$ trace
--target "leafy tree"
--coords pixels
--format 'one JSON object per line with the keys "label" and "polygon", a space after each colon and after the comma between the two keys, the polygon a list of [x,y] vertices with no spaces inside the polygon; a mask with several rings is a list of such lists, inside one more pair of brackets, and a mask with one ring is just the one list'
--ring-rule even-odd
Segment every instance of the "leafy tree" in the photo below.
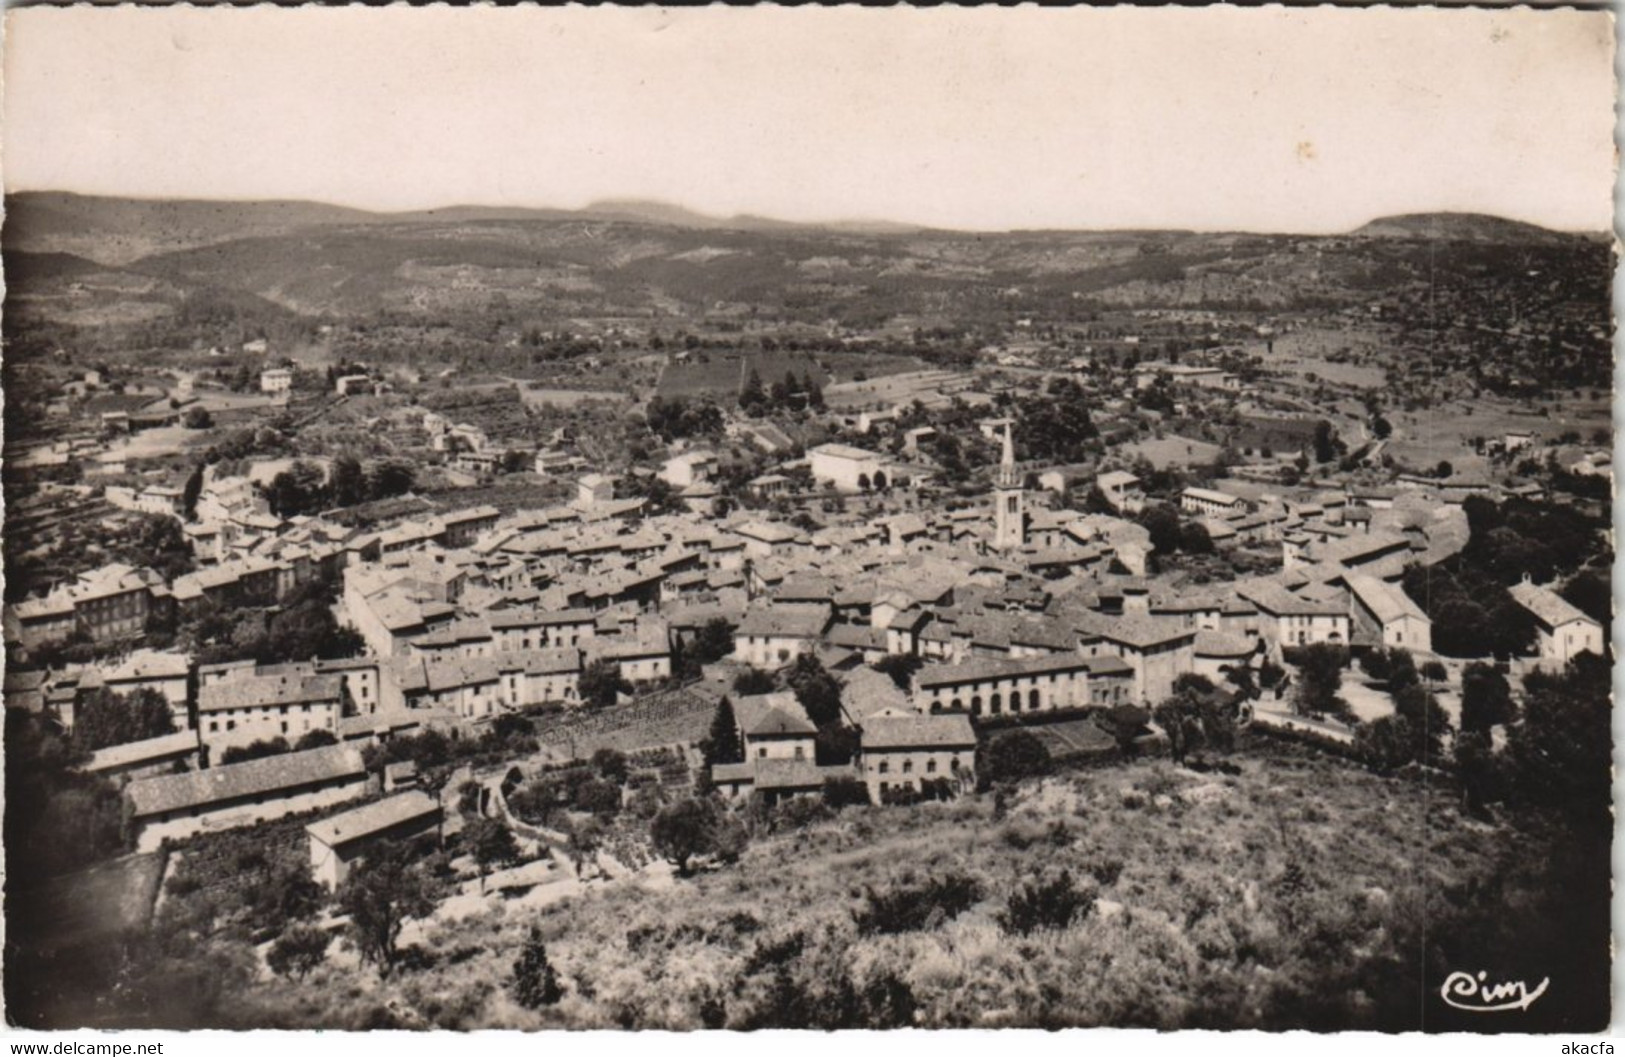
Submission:
{"label": "leafy tree", "polygon": [[1613,603],[1611,585],[1602,577],[1589,570],[1578,573],[1566,583],[1560,593],[1564,599],[1591,618],[1598,621],[1605,628],[1605,634],[1611,623]]}
{"label": "leafy tree", "polygon": [[986,745],[978,772],[985,784],[1013,783],[1047,773],[1051,763],[1048,748],[1036,735],[1029,731],[1017,729],[1000,734]]}
{"label": "leafy tree", "polygon": [[1391,716],[1360,725],[1355,731],[1354,750],[1359,759],[1373,772],[1384,775],[1392,773],[1415,759],[1416,739],[1408,722],[1403,717]]}
{"label": "leafy tree", "polygon": [[337,738],[331,731],[324,729],[314,729],[304,734],[294,743],[293,750],[298,752],[337,744]]}
{"label": "leafy tree", "polygon": [[1373,436],[1380,440],[1388,438],[1393,430],[1391,424],[1383,415],[1377,414],[1372,417],[1370,425]]}
{"label": "leafy tree", "polygon": [[733,685],[733,690],[742,695],[756,695],[770,693],[777,689],[772,675],[754,667],[747,666],[736,675]]}
{"label": "leafy tree", "polygon": [[579,879],[583,877],[586,865],[590,863],[596,863],[596,857],[603,842],[605,828],[594,817],[583,820],[572,820],[567,827],[566,853],[571,861]]}
{"label": "leafy tree", "polygon": [[85,757],[46,715],[8,708],[5,712],[5,836],[8,885],[18,891],[125,849],[123,798],[112,782],[78,769]]}
{"label": "leafy tree", "polygon": [[814,741],[815,762],[821,766],[843,766],[849,764],[860,748],[860,733],[855,729],[836,722],[818,728]]}
{"label": "leafy tree", "polygon": [[285,518],[321,512],[327,501],[327,491],[322,470],[318,465],[304,460],[295,460],[288,470],[280,472],[272,479],[267,496],[272,513]]}
{"label": "leafy tree", "polygon": [[105,548],[110,559],[139,567],[149,567],[160,573],[168,581],[194,570],[195,564],[190,545],[177,519],[163,515],[141,514],[131,519],[129,528],[106,541]]}
{"label": "leafy tree", "polygon": [[412,465],[403,461],[389,460],[374,464],[368,476],[368,491],[371,499],[376,500],[391,498],[403,495],[413,490],[415,486],[415,471]]}
{"label": "leafy tree", "polygon": [[1315,716],[1324,715],[1342,716],[1348,714],[1348,704],[1338,696],[1342,672],[1348,662],[1348,651],[1343,647],[1329,643],[1315,643],[1297,650],[1296,662],[1300,671],[1295,704],[1300,714]]}
{"label": "leafy tree", "polygon": [[338,894],[339,906],[350,920],[348,936],[363,960],[377,968],[381,976],[388,977],[398,960],[397,943],[406,919],[427,917],[435,907],[431,882],[412,862],[410,849],[405,844],[394,844],[381,849],[361,862],[347,877]]}
{"label": "leafy tree", "polygon": [[1084,499],[1082,510],[1087,514],[1097,514],[1111,516],[1117,516],[1117,510],[1110,502],[1098,484],[1094,484],[1089,489]]}
{"label": "leafy tree", "polygon": [[1501,798],[1504,786],[1504,770],[1501,760],[1495,752],[1489,731],[1464,730],[1456,737],[1453,751],[1457,777],[1462,791],[1462,809],[1475,817],[1485,817],[1489,803]]}
{"label": "leafy tree", "polygon": [[1582,653],[1560,675],[1535,672],[1526,677],[1521,720],[1507,731],[1514,794],[1520,803],[1547,810],[1576,832],[1599,837],[1611,832],[1611,669],[1606,659]]}
{"label": "leafy tree", "polygon": [[733,627],[725,618],[717,617],[708,621],[697,630],[693,641],[689,645],[689,655],[701,664],[714,663],[723,659],[732,653],[734,648]]}
{"label": "leafy tree", "polygon": [[524,1008],[533,1010],[558,1003],[563,996],[563,990],[556,972],[548,959],[540,928],[532,924],[519,958],[515,961],[512,990],[515,1001]]}
{"label": "leafy tree", "polygon": [[472,820],[463,831],[464,842],[471,850],[480,871],[481,887],[483,891],[484,880],[492,866],[505,866],[515,864],[519,858],[519,848],[513,835],[506,825],[496,819],[480,819]]}
{"label": "leafy tree", "polygon": [[823,791],[824,803],[834,811],[850,806],[868,805],[870,801],[868,785],[855,777],[833,777],[825,780]]}
{"label": "leafy tree", "polygon": [[719,861],[726,864],[737,863],[748,846],[749,834],[742,822],[731,814],[720,812],[713,830],[710,853]]}
{"label": "leafy tree", "polygon": [[592,708],[605,708],[615,703],[619,694],[631,692],[632,686],[622,677],[619,664],[615,660],[606,658],[593,661],[578,677],[578,692],[583,703]]}
{"label": "leafy tree", "polygon": [[1122,756],[1131,757],[1137,753],[1139,739],[1148,732],[1147,723],[1151,717],[1147,710],[1139,706],[1125,703],[1111,708],[1102,718],[1107,729],[1112,735]]}
{"label": "leafy tree", "polygon": [[1481,663],[1472,663],[1463,670],[1461,693],[1461,727],[1464,732],[1488,732],[1493,726],[1510,723],[1516,716],[1510,688],[1504,676],[1493,666]]}
{"label": "leafy tree", "polygon": [[278,975],[301,980],[323,962],[332,937],[326,930],[301,921],[282,933],[272,945],[266,956],[268,966]]}
{"label": "leafy tree", "polygon": [[916,654],[888,654],[872,664],[874,669],[889,676],[898,688],[905,691],[909,690],[913,676],[923,665],[923,660]]}
{"label": "leafy tree", "polygon": [[1230,705],[1206,677],[1195,673],[1185,673],[1178,677],[1173,686],[1173,695],[1157,706],[1152,716],[1168,738],[1171,755],[1176,764],[1182,764],[1191,751],[1205,748],[1226,751],[1233,746],[1235,730],[1234,712]]}
{"label": "leafy tree", "polygon": [[1149,532],[1152,545],[1155,552],[1162,555],[1172,554],[1179,549],[1182,539],[1180,519],[1176,511],[1166,504],[1149,504],[1142,510],[1137,519],[1139,524]]}
{"label": "leafy tree", "polygon": [[743,762],[743,748],[735,714],[729,699],[725,696],[719,702],[707,737],[702,744],[702,750],[707,766]]}
{"label": "leafy tree", "polygon": [[619,812],[622,803],[621,788],[612,782],[593,779],[579,783],[572,793],[571,806],[576,810],[588,812],[602,818],[611,818]]}
{"label": "leafy tree", "polygon": [[840,724],[841,718],[840,685],[813,654],[803,653],[794,660],[785,673],[785,680],[815,726],[821,728]]}
{"label": "leafy tree", "polygon": [[247,744],[230,746],[223,751],[218,762],[223,765],[245,762],[284,754],[293,751],[286,739],[279,736],[268,739],[260,739]]}
{"label": "leafy tree", "polygon": [[618,786],[625,784],[629,771],[627,758],[624,754],[612,748],[599,748],[591,758],[591,765],[603,779]]}
{"label": "leafy tree", "polygon": [[200,406],[194,406],[187,411],[182,418],[182,424],[186,429],[199,430],[211,428],[214,420],[207,410]]}
{"label": "leafy tree", "polygon": [[168,700],[158,691],[148,688],[140,688],[128,695],[120,695],[103,687],[81,698],[75,709],[72,737],[76,749],[89,753],[106,747],[167,735],[175,730]]}
{"label": "leafy tree", "polygon": [[1327,463],[1332,461],[1336,456],[1331,424],[1323,419],[1316,423],[1313,441],[1313,448],[1315,455],[1315,463]]}
{"label": "leafy tree", "polygon": [[1179,549],[1189,554],[1208,554],[1214,552],[1214,544],[1208,531],[1200,522],[1186,521],[1180,527]]}
{"label": "leafy tree", "polygon": [[1091,396],[1072,379],[1058,378],[1053,380],[1044,394],[1031,396],[1018,401],[1015,408],[1019,432],[1027,459],[1059,463],[1083,462],[1089,453],[1089,445],[1098,438],[1099,433],[1091,418]]}
{"label": "leafy tree", "polygon": [[366,501],[368,492],[366,477],[361,461],[353,454],[346,452],[335,457],[332,466],[330,484],[333,505],[341,507],[352,506]]}
{"label": "leafy tree", "polygon": [[312,876],[308,861],[294,860],[279,863],[252,890],[252,909],[256,920],[270,927],[279,928],[291,923],[308,921],[316,916],[326,902],[327,892]]}
{"label": "leafy tree", "polygon": [[1444,737],[1450,730],[1449,718],[1432,694],[1417,682],[1404,687],[1394,695],[1396,715],[1406,721],[1415,741],[1414,754],[1417,759],[1432,763],[1439,762]]}
{"label": "leafy tree", "polygon": [[715,846],[717,831],[717,810],[712,801],[690,798],[672,804],[661,810],[652,821],[650,832],[652,844],[656,852],[675,866],[680,876],[689,876],[692,858],[712,851]]}

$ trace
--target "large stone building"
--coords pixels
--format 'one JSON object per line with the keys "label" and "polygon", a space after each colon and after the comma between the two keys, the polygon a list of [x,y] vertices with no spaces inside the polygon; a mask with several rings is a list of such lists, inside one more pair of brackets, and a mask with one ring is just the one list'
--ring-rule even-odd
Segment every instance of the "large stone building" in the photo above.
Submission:
{"label": "large stone building", "polygon": [[443,819],[442,807],[434,798],[421,791],[408,791],[338,814],[307,826],[312,877],[332,891],[342,884],[357,861],[386,843],[410,840],[436,832]]}
{"label": "large stone building", "polygon": [[144,778],[133,781],[125,788],[131,826],[137,834],[137,851],[156,851],[165,839],[178,840],[200,832],[254,824],[334,805],[365,795],[369,779],[359,749],[347,746],[331,746],[311,750],[284,754],[182,774]]}
{"label": "large stone building", "polygon": [[862,720],[858,765],[860,778],[868,787],[872,802],[882,803],[904,790],[918,793],[927,782],[946,782],[951,792],[962,792],[974,789],[976,736],[968,718],[963,715],[876,715]]}
{"label": "large stone building", "polygon": [[1603,629],[1600,623],[1586,615],[1549,588],[1525,580],[1508,589],[1513,599],[1533,617],[1536,629],[1538,658],[1555,666],[1565,665],[1581,653],[1589,652],[1602,655],[1604,651]]}
{"label": "large stone building", "polygon": [[883,475],[885,462],[880,455],[849,445],[831,443],[818,446],[808,451],[809,467],[814,480],[831,485],[842,492],[859,492],[875,486],[877,473]]}

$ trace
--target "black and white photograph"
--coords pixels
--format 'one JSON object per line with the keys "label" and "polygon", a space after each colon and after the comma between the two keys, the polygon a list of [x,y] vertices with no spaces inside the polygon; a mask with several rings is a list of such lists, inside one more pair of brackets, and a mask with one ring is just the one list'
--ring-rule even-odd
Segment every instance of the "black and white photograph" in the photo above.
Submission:
{"label": "black and white photograph", "polygon": [[4,1015],[7,1035],[105,1029],[342,1032],[692,1032],[1060,1029],[1599,1034],[1612,1022],[1615,21],[1609,11],[1566,8],[192,7],[24,6],[5,15],[3,67]]}

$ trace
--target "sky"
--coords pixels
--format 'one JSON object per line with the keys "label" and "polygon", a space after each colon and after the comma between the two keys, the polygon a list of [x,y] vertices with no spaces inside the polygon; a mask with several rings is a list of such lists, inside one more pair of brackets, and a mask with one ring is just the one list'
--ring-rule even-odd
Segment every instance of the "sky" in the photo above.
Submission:
{"label": "sky", "polygon": [[175,8],[86,6],[13,10],[6,18],[3,148],[4,187],[150,197],[312,199],[387,211],[467,204],[579,207],[602,198],[654,198],[720,216],[748,213],[806,221],[881,219],[960,229],[1152,227],[1297,232],[1347,231],[1378,215],[1443,210],[1493,213],[1564,229],[1611,229],[1613,176],[1613,31],[1606,13],[1526,10],[1135,8],[1088,9],[634,8]]}

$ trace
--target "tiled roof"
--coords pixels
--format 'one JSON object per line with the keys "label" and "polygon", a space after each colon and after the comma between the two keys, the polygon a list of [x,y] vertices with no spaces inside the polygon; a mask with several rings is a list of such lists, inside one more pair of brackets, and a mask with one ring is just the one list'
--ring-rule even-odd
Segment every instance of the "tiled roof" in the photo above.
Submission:
{"label": "tiled roof", "polygon": [[1349,573],[1344,579],[1350,591],[1384,624],[1404,618],[1410,618],[1427,622],[1427,616],[1401,588],[1360,573]]}
{"label": "tiled roof", "polygon": [[889,715],[872,715],[861,721],[861,745],[864,751],[903,748],[973,748],[976,744],[976,737],[969,719],[963,715],[920,715],[903,716]]}
{"label": "tiled roof", "polygon": [[196,730],[188,730],[152,738],[112,746],[96,751],[82,769],[94,773],[165,757],[178,753],[197,751],[199,744],[199,736]]}
{"label": "tiled roof", "polygon": [[410,791],[393,796],[341,813],[306,826],[306,832],[332,848],[368,837],[409,822],[433,820],[441,815],[441,807],[435,799],[422,791]]}
{"label": "tiled roof", "polygon": [[359,750],[344,746],[330,746],[316,749],[290,753],[183,774],[134,780],[125,790],[136,817],[206,806],[222,802],[275,793],[296,787],[364,777],[365,769]]}
{"label": "tiled roof", "polygon": [[1066,671],[1092,671],[1104,658],[1088,658],[1074,652],[1017,659],[978,658],[956,665],[926,665],[917,675],[917,685],[923,688],[953,685],[1004,678],[1015,678]]}
{"label": "tiled roof", "polygon": [[738,625],[737,634],[744,636],[803,638],[811,638],[821,635],[832,619],[826,606],[773,606],[750,609]]}
{"label": "tiled roof", "polygon": [[1549,628],[1554,628],[1573,621],[1596,622],[1548,588],[1527,582],[1522,582],[1509,587],[1509,592],[1516,602]]}
{"label": "tiled roof", "polygon": [[309,674],[297,673],[265,675],[247,673],[214,682],[199,688],[197,707],[200,713],[237,709],[312,704],[338,704],[342,696],[343,678],[335,674]]}
{"label": "tiled roof", "polygon": [[768,717],[770,713],[777,711],[797,718],[807,724],[809,730],[813,729],[809,718],[793,693],[785,691],[766,694],[741,696],[735,699],[732,704],[739,730],[747,735]]}

